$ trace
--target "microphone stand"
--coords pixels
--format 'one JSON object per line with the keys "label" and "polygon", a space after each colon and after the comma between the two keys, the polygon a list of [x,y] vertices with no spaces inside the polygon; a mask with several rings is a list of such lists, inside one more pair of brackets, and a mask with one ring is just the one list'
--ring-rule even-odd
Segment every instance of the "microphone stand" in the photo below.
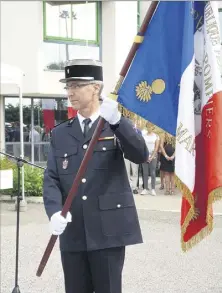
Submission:
{"label": "microphone stand", "polygon": [[18,283],[18,269],[19,249],[19,237],[20,217],[20,202],[22,198],[21,195],[21,173],[20,171],[24,163],[28,164],[41,169],[45,169],[45,168],[31,163],[22,158],[16,157],[6,153],[0,152],[0,154],[2,154],[5,156],[13,159],[16,160],[17,164],[18,180],[18,184],[17,203],[16,205],[17,209],[17,214],[16,233],[16,255],[15,274],[15,286],[12,292],[13,293],[20,293],[20,291]]}

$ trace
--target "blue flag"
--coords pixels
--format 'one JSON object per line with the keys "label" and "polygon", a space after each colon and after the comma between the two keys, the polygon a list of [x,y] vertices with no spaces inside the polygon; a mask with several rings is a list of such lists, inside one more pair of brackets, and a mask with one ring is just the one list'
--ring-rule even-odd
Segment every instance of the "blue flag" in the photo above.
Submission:
{"label": "blue flag", "polygon": [[175,136],[177,125],[178,107],[181,78],[185,70],[192,61],[194,54],[194,32],[195,26],[194,17],[192,13],[193,6],[193,2],[189,1],[182,1],[170,2],[160,1],[153,17],[145,33],[143,41],[138,50],[122,85],[118,93],[118,101],[123,107],[156,125],[171,134]]}

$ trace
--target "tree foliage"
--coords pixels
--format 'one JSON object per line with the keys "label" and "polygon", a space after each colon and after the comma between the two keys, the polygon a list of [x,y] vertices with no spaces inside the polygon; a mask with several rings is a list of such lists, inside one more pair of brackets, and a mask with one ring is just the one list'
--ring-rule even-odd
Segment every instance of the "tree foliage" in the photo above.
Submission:
{"label": "tree foliage", "polygon": [[[9,123],[12,122],[20,121],[19,105],[13,106],[15,105],[9,104],[5,107],[5,121]],[[39,125],[41,126],[43,120],[42,117],[42,110],[40,106],[38,105],[34,105],[34,125]],[[30,125],[31,123],[31,105],[23,105],[23,123],[27,125]]]}

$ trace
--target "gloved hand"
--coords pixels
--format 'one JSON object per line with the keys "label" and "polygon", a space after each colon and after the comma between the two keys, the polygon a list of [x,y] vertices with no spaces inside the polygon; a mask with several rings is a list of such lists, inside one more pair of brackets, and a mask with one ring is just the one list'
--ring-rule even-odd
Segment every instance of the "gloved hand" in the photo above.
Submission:
{"label": "gloved hand", "polygon": [[109,124],[113,125],[117,124],[120,120],[121,118],[121,114],[118,109],[118,103],[110,98],[104,97],[100,109],[100,116],[106,120]]}
{"label": "gloved hand", "polygon": [[68,212],[66,217],[65,219],[62,215],[61,217],[61,211],[60,211],[53,214],[50,220],[50,229],[52,234],[55,235],[59,235],[63,233],[67,225],[67,223],[72,221],[72,216],[70,212]]}

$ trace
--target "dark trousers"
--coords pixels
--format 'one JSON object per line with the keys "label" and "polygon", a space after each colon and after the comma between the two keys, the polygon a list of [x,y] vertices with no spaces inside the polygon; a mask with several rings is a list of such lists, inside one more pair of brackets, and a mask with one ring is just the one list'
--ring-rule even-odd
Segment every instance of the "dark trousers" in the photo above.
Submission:
{"label": "dark trousers", "polygon": [[125,247],[119,247],[117,248],[111,248],[102,250],[87,252],[61,252],[62,263],[63,267],[65,283],[65,287],[66,293],[122,293],[122,271],[124,263],[125,257]]}
{"label": "dark trousers", "polygon": [[144,178],[142,164],[139,164],[138,171],[137,186],[139,189],[140,185],[140,175],[142,175],[142,180],[143,182],[142,187],[144,190]]}

